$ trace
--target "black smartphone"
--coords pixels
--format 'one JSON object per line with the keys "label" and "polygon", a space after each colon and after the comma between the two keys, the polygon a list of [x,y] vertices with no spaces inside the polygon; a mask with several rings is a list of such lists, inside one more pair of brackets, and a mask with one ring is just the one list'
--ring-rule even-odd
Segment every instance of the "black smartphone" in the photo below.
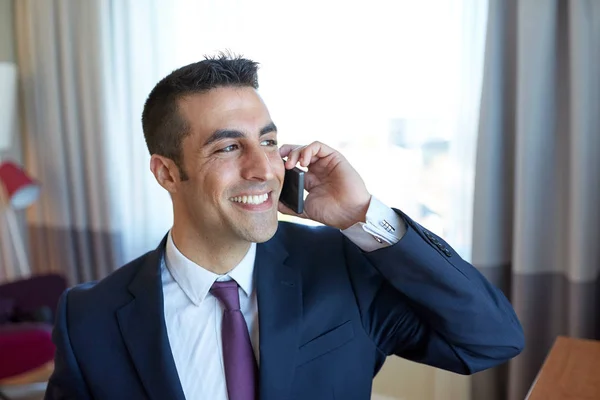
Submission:
{"label": "black smartphone", "polygon": [[280,201],[289,208],[298,214],[303,213],[304,201],[304,171],[296,167],[289,170],[286,169],[282,191],[280,195]]}

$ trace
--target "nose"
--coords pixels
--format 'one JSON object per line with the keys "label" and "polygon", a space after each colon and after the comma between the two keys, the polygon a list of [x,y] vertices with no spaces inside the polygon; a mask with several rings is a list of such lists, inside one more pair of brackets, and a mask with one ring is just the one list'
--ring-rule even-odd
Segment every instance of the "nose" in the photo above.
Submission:
{"label": "nose", "polygon": [[274,170],[271,159],[269,156],[268,151],[261,146],[253,146],[250,148],[246,149],[246,153],[244,159],[244,164],[242,170],[242,177],[247,180],[260,181],[267,181],[274,178]]}

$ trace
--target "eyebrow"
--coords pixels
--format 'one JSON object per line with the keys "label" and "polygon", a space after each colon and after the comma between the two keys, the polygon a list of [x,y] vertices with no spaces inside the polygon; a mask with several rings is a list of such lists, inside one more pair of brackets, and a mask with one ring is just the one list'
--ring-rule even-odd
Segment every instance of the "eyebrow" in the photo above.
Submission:
{"label": "eyebrow", "polygon": [[[204,146],[207,146],[215,142],[225,139],[231,139],[247,137],[244,133],[238,130],[226,129],[217,130],[205,141]],[[259,137],[267,134],[273,132],[277,132],[277,127],[272,121],[261,129],[259,133]]]}

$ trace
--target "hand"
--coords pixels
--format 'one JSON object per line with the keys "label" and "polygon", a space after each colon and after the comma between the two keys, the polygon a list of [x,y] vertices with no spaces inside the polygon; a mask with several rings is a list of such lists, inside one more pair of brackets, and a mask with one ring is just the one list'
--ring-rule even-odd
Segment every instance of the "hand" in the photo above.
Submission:
{"label": "hand", "polygon": [[371,197],[361,177],[345,158],[342,154],[320,142],[314,142],[306,146],[284,145],[279,149],[281,157],[287,157],[285,164],[285,169],[293,169],[299,161],[302,168],[307,166],[308,170],[305,174],[305,188],[309,194],[305,200],[303,213],[298,215],[279,201],[278,210],[283,213],[313,220],[338,229],[345,229],[360,221],[365,222],[367,209],[368,209]]}

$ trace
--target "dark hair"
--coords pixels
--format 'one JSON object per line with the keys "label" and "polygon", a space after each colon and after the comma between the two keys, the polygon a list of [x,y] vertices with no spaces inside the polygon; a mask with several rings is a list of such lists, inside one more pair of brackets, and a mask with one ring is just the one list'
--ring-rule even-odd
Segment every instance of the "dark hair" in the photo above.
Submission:
{"label": "dark hair", "polygon": [[205,92],[220,87],[251,87],[258,90],[258,80],[257,75],[258,63],[251,60],[225,53],[220,53],[215,56],[205,56],[204,60],[179,68],[161,80],[151,91],[145,103],[142,115],[142,126],[147,146],[150,154],[158,154],[172,159],[178,167],[182,181],[188,179],[183,167],[183,159],[181,146],[184,138],[190,133],[188,121],[180,115],[178,108],[178,102],[182,97],[192,94]]}

